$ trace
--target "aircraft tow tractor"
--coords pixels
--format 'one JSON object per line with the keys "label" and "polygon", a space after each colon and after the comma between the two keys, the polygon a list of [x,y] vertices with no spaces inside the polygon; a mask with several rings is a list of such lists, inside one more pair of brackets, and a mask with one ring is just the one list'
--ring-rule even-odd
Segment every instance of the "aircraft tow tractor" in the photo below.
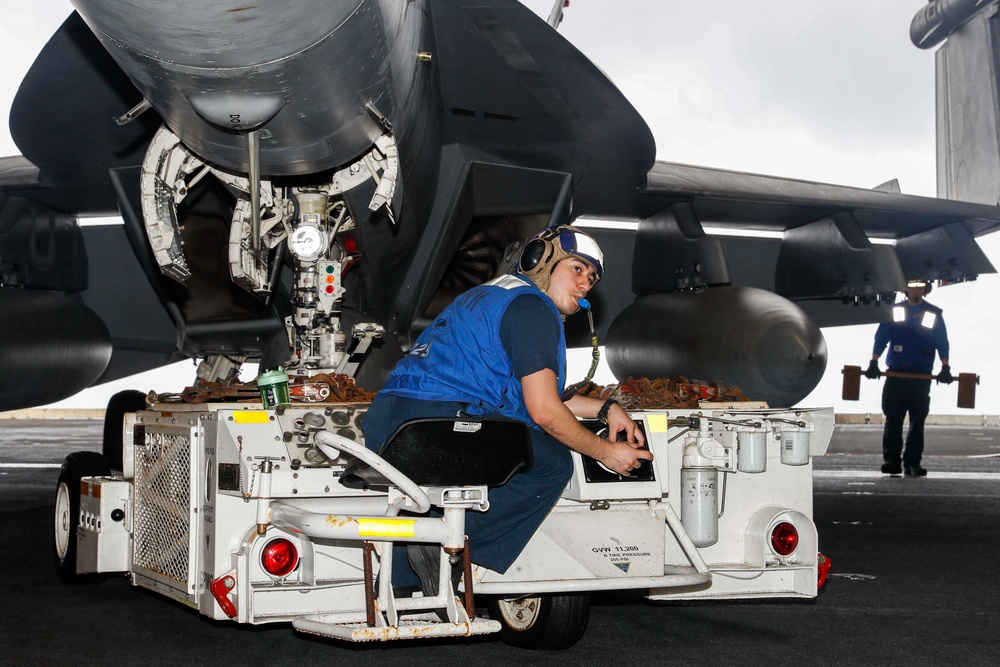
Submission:
{"label": "aircraft tow tractor", "polygon": [[[815,596],[829,563],[820,553],[812,513],[812,457],[825,453],[835,424],[832,409],[771,409],[755,403],[702,403],[700,408],[631,411],[656,458],[626,478],[574,452],[574,473],[561,498],[514,564],[503,574],[472,564],[464,534],[466,513],[489,511],[489,489],[531,462],[524,425],[505,421],[458,419],[417,421],[405,424],[376,455],[365,448],[361,429],[368,403],[163,403],[152,403],[124,418],[120,471],[98,452],[71,453],[61,468],[56,497],[55,536],[59,577],[75,582],[123,572],[132,584],[182,602],[211,619],[253,624],[284,622],[303,632],[356,642],[498,633],[509,643],[529,648],[565,648],[576,642],[586,629],[590,592],[639,589],[651,600],[701,600]],[[392,542],[440,545],[441,575],[437,595],[404,594],[391,588]],[[461,572],[457,589],[451,585],[453,568]],[[599,422],[583,422],[600,434]]]}

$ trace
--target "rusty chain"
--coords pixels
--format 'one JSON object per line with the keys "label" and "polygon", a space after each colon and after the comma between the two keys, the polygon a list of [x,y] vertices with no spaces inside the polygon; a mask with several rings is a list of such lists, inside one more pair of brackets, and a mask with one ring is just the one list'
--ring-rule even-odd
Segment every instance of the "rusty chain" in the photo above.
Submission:
{"label": "rusty chain", "polygon": [[603,386],[591,383],[581,388],[579,394],[602,399],[613,398],[626,410],[635,411],[676,408],[697,408],[701,402],[745,402],[750,401],[738,387],[725,385],[719,381],[707,382],[688,379],[682,376],[654,379],[643,377],[636,378],[629,376],[624,382]]}

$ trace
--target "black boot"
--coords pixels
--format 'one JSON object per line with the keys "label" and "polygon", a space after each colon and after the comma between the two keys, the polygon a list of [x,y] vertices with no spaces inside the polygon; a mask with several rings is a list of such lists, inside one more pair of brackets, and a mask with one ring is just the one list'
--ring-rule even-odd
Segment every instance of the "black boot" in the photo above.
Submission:
{"label": "black boot", "polygon": [[[438,588],[441,552],[442,548],[440,545],[423,544],[407,544],[406,548],[407,554],[411,567],[420,579],[424,596],[434,596],[438,594]],[[451,566],[451,582],[453,591],[457,591],[457,587],[462,575],[461,561],[455,566]]]}
{"label": "black boot", "polygon": [[406,549],[410,565],[421,581],[422,589],[425,596],[437,596],[438,589],[441,549],[441,545],[419,544],[407,544]]}

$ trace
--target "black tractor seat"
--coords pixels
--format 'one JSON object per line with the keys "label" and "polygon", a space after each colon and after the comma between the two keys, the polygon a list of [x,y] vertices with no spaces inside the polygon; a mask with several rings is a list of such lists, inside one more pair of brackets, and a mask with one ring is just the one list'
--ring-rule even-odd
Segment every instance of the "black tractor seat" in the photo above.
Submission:
{"label": "black tractor seat", "polygon": [[[393,432],[378,452],[382,458],[420,486],[497,486],[506,483],[516,472],[529,470],[534,461],[529,428],[522,422],[508,419],[422,418],[406,421]],[[357,489],[385,490],[391,484],[380,472],[356,458],[348,464],[340,480],[342,485]]]}

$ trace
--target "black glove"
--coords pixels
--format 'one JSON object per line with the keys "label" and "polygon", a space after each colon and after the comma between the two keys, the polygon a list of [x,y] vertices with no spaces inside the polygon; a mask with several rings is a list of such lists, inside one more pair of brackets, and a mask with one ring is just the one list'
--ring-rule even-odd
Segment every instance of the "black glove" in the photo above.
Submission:
{"label": "black glove", "polygon": [[950,371],[950,365],[944,365],[941,370],[936,379],[938,383],[948,384],[952,383],[954,379]]}
{"label": "black glove", "polygon": [[864,373],[865,376],[870,379],[880,379],[881,373],[877,360],[873,359]]}

